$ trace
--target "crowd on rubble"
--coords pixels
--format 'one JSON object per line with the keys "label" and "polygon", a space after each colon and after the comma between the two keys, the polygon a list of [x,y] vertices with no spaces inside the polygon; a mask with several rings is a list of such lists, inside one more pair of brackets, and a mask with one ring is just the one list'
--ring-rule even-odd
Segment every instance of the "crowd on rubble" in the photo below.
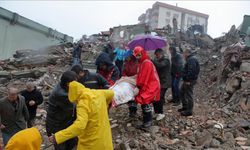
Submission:
{"label": "crowd on rubble", "polygon": [[[172,88],[172,100],[173,106],[178,106],[182,104],[182,108],[178,110],[182,116],[192,116],[194,103],[193,97],[194,87],[199,76],[200,66],[193,49],[189,48],[185,48],[182,53],[177,52],[176,47],[171,45],[168,49],[171,55],[170,60],[166,53],[165,48],[158,48],[154,50],[154,58],[150,58],[146,50],[141,46],[137,46],[133,49],[129,49],[125,44],[121,44],[119,47],[115,48],[111,44],[107,44],[96,59],[95,64],[97,68],[96,72],[92,72],[84,68],[81,61],[82,43],[79,43],[74,49],[72,55],[71,68],[62,74],[59,82],[54,88],[50,95],[48,103],[46,121],[46,130],[49,140],[54,146],[55,150],[69,150],[75,147],[78,149],[113,149],[112,137],[108,114],[109,110],[112,106],[113,97],[116,93],[111,88],[121,77],[131,77],[136,79],[136,86],[133,92],[135,97],[127,102],[129,118],[138,118],[137,105],[141,105],[142,113],[142,123],[135,127],[139,130],[152,127],[153,114],[155,114],[157,122],[164,119],[165,115],[163,111],[164,104],[166,104],[165,95],[168,89]],[[40,149],[42,138],[39,129],[35,123],[36,112],[38,105],[43,104],[43,97],[41,93],[33,82],[26,82],[26,90],[19,92],[16,87],[9,87],[7,97],[0,100],[0,122],[3,141],[6,150],[12,150],[16,148],[35,149]],[[182,85],[179,84],[182,79]],[[33,138],[25,138],[31,136]]]}

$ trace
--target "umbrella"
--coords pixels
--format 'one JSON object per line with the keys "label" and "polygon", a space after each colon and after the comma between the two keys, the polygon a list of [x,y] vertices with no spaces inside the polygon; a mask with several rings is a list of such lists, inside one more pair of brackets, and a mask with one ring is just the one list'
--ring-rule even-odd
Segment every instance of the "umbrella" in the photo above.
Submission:
{"label": "umbrella", "polygon": [[144,50],[148,51],[151,50],[155,50],[159,48],[165,47],[167,44],[166,45],[166,40],[165,40],[162,38],[157,36],[149,35],[137,35],[139,36],[135,36],[135,38],[128,43],[128,46],[132,51],[136,46],[140,46],[144,48]]}

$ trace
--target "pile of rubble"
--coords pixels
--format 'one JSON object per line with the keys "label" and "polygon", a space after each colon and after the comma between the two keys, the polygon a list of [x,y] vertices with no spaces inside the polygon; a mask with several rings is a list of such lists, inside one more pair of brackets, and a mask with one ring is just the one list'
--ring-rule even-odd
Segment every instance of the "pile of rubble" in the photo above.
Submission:
{"label": "pile of rubble", "polygon": [[[17,50],[12,59],[0,60],[0,99],[7,95],[7,88],[12,86],[18,88],[20,91],[25,89],[25,83],[28,81],[32,81],[36,83],[37,89],[41,90],[42,94],[44,98],[44,104],[40,105],[38,110],[37,117],[38,118],[36,123],[42,127],[41,131],[44,135],[44,141],[43,146],[42,144],[43,149],[50,149],[53,147],[50,142],[48,142],[45,129],[46,105],[48,101],[49,96],[52,90],[58,82],[62,73],[70,68],[72,59],[72,52],[76,44],[67,43],[53,46],[52,46],[39,50],[40,51],[27,49],[23,50]],[[89,40],[87,41],[80,40],[79,42],[83,42],[82,59],[83,67],[91,69],[95,69],[94,61],[108,41],[99,40],[91,41]],[[0,148],[2,141],[0,135]]]}
{"label": "pile of rubble", "polygon": [[[111,111],[111,124],[115,149],[119,150],[138,149],[168,149],[172,150],[181,149],[202,149],[206,148],[213,149],[250,149],[250,102],[249,98],[250,92],[250,51],[244,48],[237,35],[229,34],[231,31],[219,39],[229,39],[229,41],[217,40],[213,41],[213,47],[209,48],[198,47],[188,42],[181,42],[183,47],[188,46],[196,49],[198,58],[201,64],[201,69],[200,78],[195,89],[195,101],[196,99],[194,114],[192,117],[184,117],[180,116],[176,108],[169,103],[165,104],[164,109],[166,117],[163,121],[154,121],[153,125],[150,129],[141,130],[136,128],[136,125],[140,123],[142,118],[132,119],[128,118],[128,107],[125,105]],[[170,91],[168,91],[166,99],[170,100],[171,96]]]}
{"label": "pile of rubble", "polygon": [[[250,92],[250,51],[244,48],[240,42],[240,38],[233,27],[226,35],[214,40],[206,34],[197,35],[193,38],[188,38],[186,34],[179,32],[171,38],[172,42],[176,42],[180,49],[187,47],[191,47],[195,49],[201,65],[201,69],[200,78],[195,89],[195,108],[193,117],[184,117],[180,116],[176,108],[167,103],[164,106],[164,111],[167,117],[161,121],[154,121],[153,126],[148,129],[142,130],[136,128],[142,118],[138,115],[137,119],[130,119],[128,116],[128,107],[125,105],[110,110],[110,121],[112,130],[114,147],[118,150],[141,149],[168,149],[172,150],[179,149],[202,149],[206,148],[223,149],[248,149],[250,145],[250,102],[249,98]],[[58,83],[61,73],[70,68],[71,52],[74,48],[74,44],[61,44],[63,45],[53,46],[39,51],[27,50],[18,50],[12,59],[4,60],[0,62],[0,98],[6,94],[6,87],[14,86],[21,90],[25,88],[24,84],[28,81],[36,81],[39,90],[41,90],[45,100],[44,104],[40,106],[37,115],[37,124],[43,126],[41,130],[44,135],[43,149],[52,149],[51,143],[48,142],[45,131],[46,103],[53,87]],[[82,61],[85,68],[94,68],[93,62],[105,45],[110,42],[107,38],[100,36],[94,36],[91,38],[83,38],[79,41],[83,43]],[[166,99],[170,101],[171,97],[170,90],[168,90]]]}

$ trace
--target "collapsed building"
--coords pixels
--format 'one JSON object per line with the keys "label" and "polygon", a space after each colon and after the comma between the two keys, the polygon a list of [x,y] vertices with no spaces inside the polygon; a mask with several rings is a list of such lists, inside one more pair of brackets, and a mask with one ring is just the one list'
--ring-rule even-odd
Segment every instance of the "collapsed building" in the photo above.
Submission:
{"label": "collapsed building", "polygon": [[[243,43],[243,39],[238,30],[234,25],[224,36],[214,39],[206,34],[194,34],[197,32],[205,33],[200,26],[196,26],[192,27],[186,32],[179,31],[175,33],[171,32],[166,28],[158,29],[151,29],[145,24],[138,25],[118,26],[100,34],[95,34],[89,37],[85,36],[79,41],[83,43],[82,60],[84,68],[95,69],[94,61],[103,48],[108,43],[113,43],[116,47],[131,40],[137,34],[155,33],[168,39],[170,43],[181,48],[187,46],[196,49],[198,58],[201,65],[201,71],[195,92],[195,103],[194,116],[189,118],[179,116],[176,108],[171,107],[171,105],[165,105],[166,118],[159,122],[155,121],[153,127],[147,130],[139,130],[135,128],[140,118],[133,120],[129,119],[126,104],[110,110],[110,118],[114,147],[116,150],[133,149],[203,149],[207,148],[222,149],[249,149],[250,145],[250,102],[249,98],[250,92],[250,52]],[[58,83],[61,73],[70,68],[71,52],[74,47],[73,43],[64,43],[44,48],[38,51],[30,49],[16,50],[12,58],[0,61],[0,97],[6,96],[7,87],[14,86],[21,90],[24,88],[27,81],[34,81],[44,97],[44,104],[39,106],[36,123],[41,126],[44,137],[42,149],[51,149],[51,143],[48,142],[44,127],[45,127],[46,106],[51,90]],[[172,97],[168,91],[166,99],[168,100]]]}
{"label": "collapsed building", "polygon": [[0,43],[0,59],[5,59],[10,57],[14,54],[16,50],[26,49],[30,49],[30,50],[34,49],[37,50],[62,43],[73,42],[73,37],[71,37],[67,35],[40,24],[17,14],[0,7],[0,31],[2,38],[1,36]]}

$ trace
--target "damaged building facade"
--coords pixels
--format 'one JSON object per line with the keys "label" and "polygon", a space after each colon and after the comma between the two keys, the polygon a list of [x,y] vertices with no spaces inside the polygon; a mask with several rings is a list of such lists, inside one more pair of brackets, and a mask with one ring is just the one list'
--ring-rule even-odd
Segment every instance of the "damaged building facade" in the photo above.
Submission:
{"label": "damaged building facade", "polygon": [[48,47],[49,46],[56,45],[62,43],[69,42],[73,42],[73,37],[71,37],[67,35],[40,24],[24,17],[0,7],[0,34],[1,32],[0,41],[0,59],[4,59],[9,58],[14,54],[16,50],[25,49],[32,49],[36,50]]}
{"label": "damaged building facade", "polygon": [[138,21],[141,23],[145,23],[151,27],[152,29],[161,28],[166,28],[169,26],[173,29],[172,33],[178,30],[185,31],[189,28],[194,25],[198,25],[202,26],[204,34],[205,33],[207,33],[208,21],[209,15],[194,11],[179,7],[167,4],[165,3],[157,2],[153,4],[152,8],[147,9],[146,13],[143,13],[140,17],[139,15]]}

